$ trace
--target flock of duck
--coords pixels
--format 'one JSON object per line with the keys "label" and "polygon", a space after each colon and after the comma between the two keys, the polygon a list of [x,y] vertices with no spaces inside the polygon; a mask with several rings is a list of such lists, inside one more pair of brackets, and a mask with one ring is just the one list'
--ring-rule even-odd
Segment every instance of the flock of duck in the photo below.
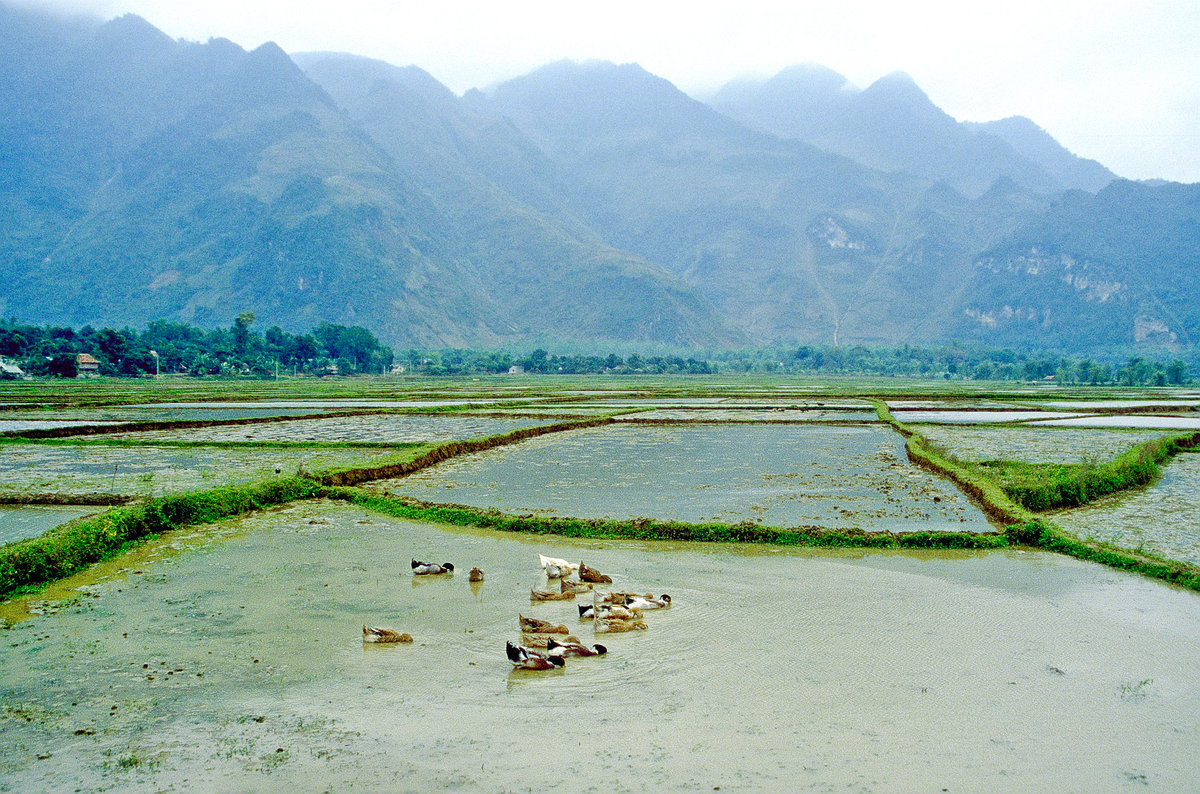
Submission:
{"label": "flock of duck", "polygon": [[[577,595],[592,594],[591,604],[577,604],[578,619],[593,621],[594,634],[648,630],[643,618],[644,612],[671,607],[671,596],[614,591],[600,592],[594,588],[599,584],[612,584],[612,578],[581,562],[577,565],[539,554],[539,560],[548,582],[558,581],[558,590],[531,589],[530,603],[576,599]],[[521,643],[506,642],[506,654],[514,669],[545,670],[563,668],[566,658],[598,656],[607,653],[607,648],[600,644],[588,646],[571,633],[566,625],[518,614]],[[412,635],[391,629],[363,624],[363,643],[413,642]],[[454,566],[450,563],[429,563],[413,559],[411,565],[413,576],[453,574]],[[483,582],[483,570],[474,567],[469,575],[470,582]]]}

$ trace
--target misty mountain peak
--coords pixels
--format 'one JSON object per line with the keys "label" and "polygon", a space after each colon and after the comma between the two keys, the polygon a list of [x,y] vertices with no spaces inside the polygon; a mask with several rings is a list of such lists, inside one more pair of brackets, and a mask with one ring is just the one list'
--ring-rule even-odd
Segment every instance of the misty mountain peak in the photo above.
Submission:
{"label": "misty mountain peak", "polygon": [[911,106],[924,105],[934,108],[936,107],[926,94],[908,73],[901,71],[895,71],[879,78],[862,92],[863,99],[882,99]]}
{"label": "misty mountain peak", "polygon": [[851,90],[855,89],[845,76],[823,65],[811,62],[806,62],[785,67],[767,82],[783,86],[801,86],[810,90],[820,90],[829,92]]}

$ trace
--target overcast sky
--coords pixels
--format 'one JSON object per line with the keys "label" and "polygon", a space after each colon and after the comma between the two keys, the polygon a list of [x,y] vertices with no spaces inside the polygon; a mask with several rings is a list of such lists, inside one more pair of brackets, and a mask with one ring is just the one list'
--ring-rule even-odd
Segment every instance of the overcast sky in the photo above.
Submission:
{"label": "overcast sky", "polygon": [[531,0],[468,2],[461,0],[97,0],[18,0],[19,4],[46,6],[108,18],[132,11],[174,37],[200,41],[225,36],[249,50],[270,39],[289,52],[333,49],[421,67],[458,93],[523,74],[547,62],[563,58],[635,62],[699,98],[740,74],[768,76],[793,63],[814,62],[831,67],[861,87],[892,71],[907,71],[939,107],[960,120],[985,121],[1012,115],[1029,116],[1075,153],[1098,160],[1123,177],[1200,182],[1200,0],[958,0],[951,2],[928,0],[740,0],[703,8],[696,2]]}

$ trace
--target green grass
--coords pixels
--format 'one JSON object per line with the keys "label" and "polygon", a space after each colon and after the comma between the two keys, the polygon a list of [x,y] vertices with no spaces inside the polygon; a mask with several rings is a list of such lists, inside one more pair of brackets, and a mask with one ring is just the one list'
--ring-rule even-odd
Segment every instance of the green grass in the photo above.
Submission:
{"label": "green grass", "polygon": [[1200,432],[1159,438],[1148,441],[1107,462],[1100,464],[1043,464],[1014,461],[987,461],[974,465],[996,479],[1009,497],[1030,510],[1041,511],[1079,506],[1105,495],[1152,482],[1159,476],[1162,464],[1178,453],[1200,445]]}

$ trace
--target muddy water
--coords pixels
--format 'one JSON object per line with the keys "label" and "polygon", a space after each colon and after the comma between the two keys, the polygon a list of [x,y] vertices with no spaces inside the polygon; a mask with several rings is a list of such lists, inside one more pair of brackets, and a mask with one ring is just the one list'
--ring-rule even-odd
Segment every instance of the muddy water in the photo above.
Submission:
{"label": "muddy water", "polygon": [[1200,453],[1190,452],[1175,457],[1163,468],[1161,477],[1150,485],[1104,497],[1082,507],[1050,513],[1050,518],[1064,528],[1082,537],[1091,537],[1133,549],[1143,548],[1159,555],[1200,565]]}
{"label": "muddy water", "polygon": [[1078,427],[1156,429],[1188,431],[1200,430],[1200,417],[1191,416],[1147,415],[1136,415],[1134,416],[1101,416],[1042,421],[1033,423],[1039,425],[1065,427]]}
{"label": "muddy water", "polygon": [[183,448],[141,446],[136,447],[12,444],[5,445],[0,453],[0,489],[11,492],[50,492],[71,495],[105,492],[142,496],[265,479],[274,476],[276,470],[291,475],[301,468],[311,471],[365,461],[380,460],[396,453],[392,448],[323,449]]}
{"label": "muddy water", "polygon": [[975,427],[926,425],[916,428],[927,440],[957,457],[970,460],[1014,460],[1037,463],[1101,463],[1122,454],[1138,445],[1164,435],[1163,431],[1141,431],[1081,428]]}
{"label": "muddy water", "polygon": [[275,441],[362,442],[392,443],[449,441],[488,436],[549,423],[554,420],[527,418],[514,419],[485,416],[456,415],[448,416],[399,414],[286,421],[248,426],[226,426],[196,429],[151,431],[115,435],[111,438],[150,440],[163,439],[214,442]]}
{"label": "muddy water", "polygon": [[[1072,559],[1034,553],[786,553],[733,547],[601,544],[473,533],[377,517],[342,506],[310,503],[267,513],[214,529],[215,543],[181,540],[120,563],[131,570],[102,582],[72,582],[87,589],[77,604],[0,631],[0,784],[12,790],[423,790],[454,787],[503,791],[542,789],[549,778],[585,791],[704,790],[1117,790],[1150,784],[1162,790],[1195,790],[1200,783],[1200,597]],[[649,616],[645,634],[608,636],[608,656],[574,661],[551,673],[514,673],[502,654],[520,613],[567,622],[588,643],[595,640],[568,603],[529,604],[528,589],[541,583],[536,553],[584,560],[612,574],[618,587],[672,593],[676,607]],[[462,574],[422,581],[406,574],[411,555],[485,568],[487,581],[474,590]],[[412,646],[362,646],[360,623],[388,625],[415,635]]]}
{"label": "muddy water", "polygon": [[931,530],[990,531],[987,518],[950,484],[906,461],[902,437],[883,426],[610,426],[556,434],[454,460],[399,480],[381,481],[369,487],[433,501],[458,503],[507,511],[618,519],[643,516],[670,520],[735,522],[756,521],[778,526],[817,525],[827,527],[901,531]]}
{"label": "muddy water", "polygon": [[0,544],[37,536],[62,523],[101,511],[104,507],[68,505],[0,505]]}
{"label": "muddy water", "polygon": [[928,423],[971,424],[1021,422],[1033,420],[1049,420],[1066,419],[1077,416],[1078,414],[1032,410],[976,410],[964,411],[942,410],[899,410],[891,412],[897,420],[904,423]]}

